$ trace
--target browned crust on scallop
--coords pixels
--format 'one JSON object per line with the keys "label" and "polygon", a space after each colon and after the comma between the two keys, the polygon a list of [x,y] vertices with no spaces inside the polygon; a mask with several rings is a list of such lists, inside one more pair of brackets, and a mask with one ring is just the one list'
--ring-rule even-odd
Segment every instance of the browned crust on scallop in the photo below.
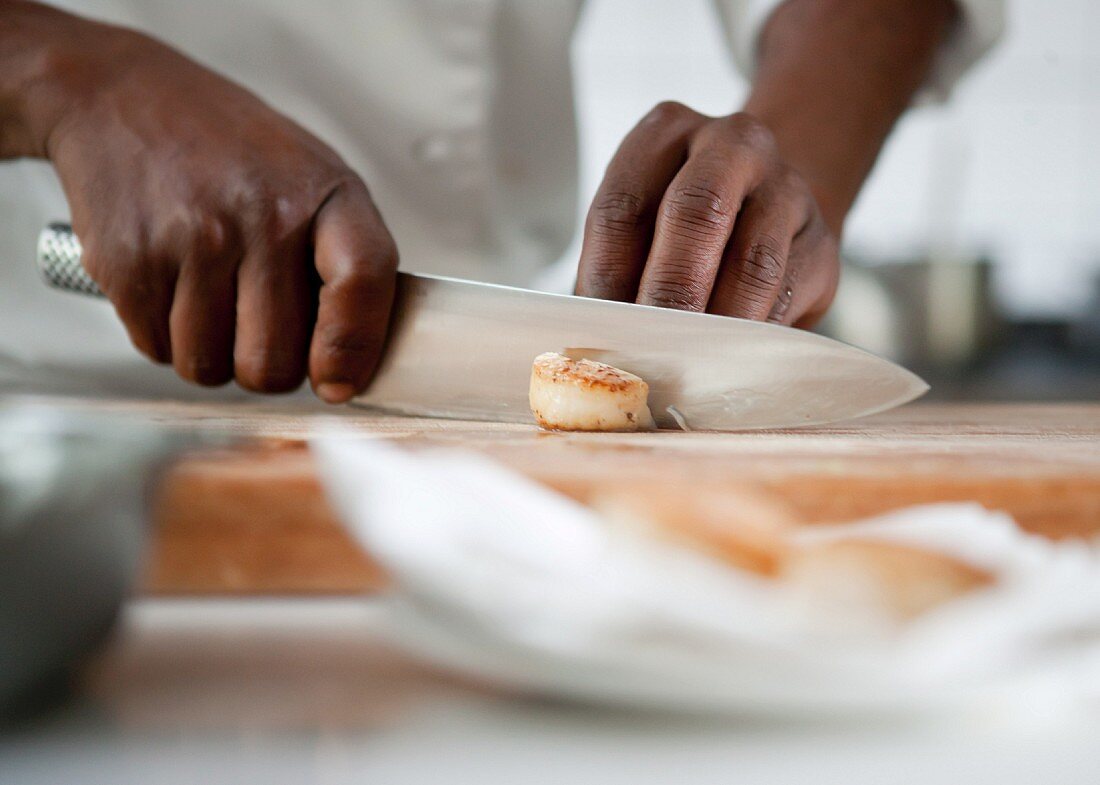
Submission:
{"label": "browned crust on scallop", "polygon": [[634,375],[605,364],[585,359],[577,360],[562,356],[540,355],[535,361],[533,368],[535,373],[539,378],[558,383],[565,382],[584,389],[598,389],[610,392],[620,392],[636,387],[648,392],[648,386],[645,381]]}

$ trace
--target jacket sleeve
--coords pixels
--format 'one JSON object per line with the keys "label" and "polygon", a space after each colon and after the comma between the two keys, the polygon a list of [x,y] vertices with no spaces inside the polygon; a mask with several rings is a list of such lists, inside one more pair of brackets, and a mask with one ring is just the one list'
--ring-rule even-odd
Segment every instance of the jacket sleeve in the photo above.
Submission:
{"label": "jacket sleeve", "polygon": [[[960,10],[960,18],[939,52],[926,82],[915,100],[916,103],[939,103],[947,99],[956,83],[970,67],[995,45],[1004,32],[1005,22],[1005,0],[956,0]],[[785,0],[714,0],[738,68],[751,80],[755,64],[755,46],[762,28],[774,11]]]}

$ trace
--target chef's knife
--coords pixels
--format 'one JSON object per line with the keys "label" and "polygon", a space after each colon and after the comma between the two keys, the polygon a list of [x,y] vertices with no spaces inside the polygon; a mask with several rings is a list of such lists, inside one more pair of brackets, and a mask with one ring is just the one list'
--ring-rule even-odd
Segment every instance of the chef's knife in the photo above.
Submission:
{"label": "chef's knife", "polygon": [[[869,353],[810,332],[761,322],[555,294],[404,272],[398,278],[394,316],[385,356],[370,389],[355,402],[402,414],[530,423],[527,389],[533,357],[545,351],[558,351],[605,362],[641,376],[650,386],[650,408],[660,426],[710,430],[739,430],[823,424],[878,412],[912,400],[927,390],[927,385],[911,372]],[[38,239],[38,266],[48,284],[62,289],[103,296],[80,264],[80,243],[66,224],[51,224]]]}

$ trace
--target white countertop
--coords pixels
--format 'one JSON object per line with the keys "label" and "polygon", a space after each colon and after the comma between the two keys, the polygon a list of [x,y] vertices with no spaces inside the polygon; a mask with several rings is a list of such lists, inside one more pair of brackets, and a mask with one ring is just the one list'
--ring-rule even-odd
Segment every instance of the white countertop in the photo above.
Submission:
{"label": "white countertop", "polygon": [[1068,716],[1053,707],[1031,706],[1024,717],[976,716],[910,723],[794,724],[776,721],[693,718],[617,711],[513,695],[434,671],[384,647],[371,630],[376,611],[364,600],[143,600],[129,604],[117,635],[69,702],[31,727],[0,737],[0,783],[158,783],[412,783],[469,782],[517,785],[597,781],[604,785],[619,783],[736,781],[764,785],[783,782],[851,783],[1089,783],[1100,782],[1099,716]]}

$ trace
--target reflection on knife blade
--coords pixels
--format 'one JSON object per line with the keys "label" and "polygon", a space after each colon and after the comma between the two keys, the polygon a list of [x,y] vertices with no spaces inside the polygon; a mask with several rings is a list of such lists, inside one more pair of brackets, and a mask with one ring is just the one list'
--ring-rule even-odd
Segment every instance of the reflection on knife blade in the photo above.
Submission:
{"label": "reflection on knife blade", "polygon": [[696,430],[740,430],[820,424],[866,415],[905,403],[923,393],[928,386],[914,374],[872,354],[813,333],[767,323],[538,292],[438,277],[403,274],[400,278],[389,347],[372,387],[356,402],[402,414],[533,423],[527,400],[531,365],[535,356],[555,348],[588,347],[604,362],[638,375],[649,384],[649,405],[659,427],[677,427],[677,418],[667,410],[671,405]]}

